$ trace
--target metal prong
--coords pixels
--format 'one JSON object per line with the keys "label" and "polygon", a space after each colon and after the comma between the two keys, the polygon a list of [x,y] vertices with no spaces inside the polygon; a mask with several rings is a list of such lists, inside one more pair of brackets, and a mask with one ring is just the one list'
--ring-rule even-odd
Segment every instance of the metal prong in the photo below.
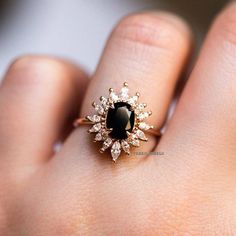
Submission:
{"label": "metal prong", "polygon": [[136,92],[136,96],[139,97],[140,97],[140,93],[138,92]]}
{"label": "metal prong", "polygon": [[149,116],[152,115],[152,111],[150,111],[148,112]]}
{"label": "metal prong", "polygon": [[114,109],[115,108],[114,103],[110,103],[110,108]]}
{"label": "metal prong", "polygon": [[109,90],[110,94],[112,92],[114,92],[113,88],[110,88]]}
{"label": "metal prong", "polygon": [[102,101],[106,98],[103,96],[102,96],[100,97],[100,101]]}
{"label": "metal prong", "polygon": [[124,82],[123,86],[128,87],[128,83],[126,82]]}
{"label": "metal prong", "polygon": [[109,133],[108,134],[112,132],[113,130],[113,128],[108,128],[105,130]]}
{"label": "metal prong", "polygon": [[92,102],[92,105],[95,109],[96,103],[95,102]]}
{"label": "metal prong", "polygon": [[88,121],[90,121],[89,116],[87,116],[84,118]]}

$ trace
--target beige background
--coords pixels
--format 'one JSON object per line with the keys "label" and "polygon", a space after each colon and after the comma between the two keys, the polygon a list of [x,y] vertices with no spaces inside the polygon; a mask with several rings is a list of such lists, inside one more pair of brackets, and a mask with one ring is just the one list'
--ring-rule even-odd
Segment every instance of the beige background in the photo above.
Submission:
{"label": "beige background", "polygon": [[194,28],[197,44],[200,44],[202,37],[213,17],[222,7],[228,1],[224,0],[89,0],[43,0],[39,1],[29,0],[0,0],[0,76],[4,73],[6,67],[10,61],[21,54],[34,53],[43,53],[63,56],[82,64],[90,71],[94,70],[107,37],[114,24],[123,16],[132,12],[149,9],[163,9],[172,11],[181,15],[189,21]]}

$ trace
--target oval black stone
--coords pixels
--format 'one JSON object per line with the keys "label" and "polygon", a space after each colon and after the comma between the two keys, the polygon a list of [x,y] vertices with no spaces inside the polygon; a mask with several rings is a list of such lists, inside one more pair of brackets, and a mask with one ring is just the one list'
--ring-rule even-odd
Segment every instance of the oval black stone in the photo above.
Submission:
{"label": "oval black stone", "polygon": [[135,115],[134,111],[131,110],[131,106],[127,103],[123,102],[118,102],[114,104],[114,108],[109,108],[107,115],[106,122],[106,127],[112,129],[112,131],[110,134],[111,137],[117,139],[126,139],[127,135],[126,131],[131,132],[132,132],[134,126],[135,120]]}

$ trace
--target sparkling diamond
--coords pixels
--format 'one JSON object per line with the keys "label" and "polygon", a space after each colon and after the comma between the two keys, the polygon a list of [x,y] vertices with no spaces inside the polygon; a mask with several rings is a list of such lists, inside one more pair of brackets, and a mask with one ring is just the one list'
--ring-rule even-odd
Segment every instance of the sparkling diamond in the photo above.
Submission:
{"label": "sparkling diamond", "polygon": [[149,117],[149,112],[142,112],[144,113],[140,113],[138,116],[138,119],[142,121],[143,120]]}
{"label": "sparkling diamond", "polygon": [[132,141],[131,139],[129,143],[134,146],[137,147],[141,146],[140,145],[140,141],[137,139],[132,139]]}
{"label": "sparkling diamond", "polygon": [[112,138],[119,139],[126,139],[127,137],[127,131],[132,132],[134,125],[135,119],[135,115],[134,111],[131,110],[131,106],[127,103],[123,102],[119,102],[114,104],[114,108],[109,108],[106,121],[106,127],[113,130],[109,134]]}
{"label": "sparkling diamond", "polygon": [[118,100],[118,96],[115,92],[111,92],[109,97],[111,101],[112,102],[116,102]]}
{"label": "sparkling diamond", "polygon": [[93,115],[91,116],[87,116],[87,119],[93,122],[100,122],[101,121],[101,117],[97,115]]}
{"label": "sparkling diamond", "polygon": [[129,154],[130,152],[130,146],[127,141],[123,140],[121,141],[121,145],[124,151]]}
{"label": "sparkling diamond", "polygon": [[129,135],[128,139],[128,143],[136,147],[139,147],[140,146],[140,142],[136,134],[133,133]]}
{"label": "sparkling diamond", "polygon": [[116,161],[119,156],[121,152],[121,146],[119,141],[116,141],[112,146],[111,150],[111,154],[114,162],[115,161]]}
{"label": "sparkling diamond", "polygon": [[97,105],[96,104],[95,109],[98,113],[98,114],[103,115],[104,113],[104,109],[101,105]]}
{"label": "sparkling diamond", "polygon": [[135,106],[136,101],[137,103],[138,97],[139,96],[134,95],[136,96],[131,97],[128,101],[129,104],[133,106],[134,104]]}
{"label": "sparkling diamond", "polygon": [[101,128],[102,127],[101,123],[98,123],[94,125],[93,124],[92,128],[88,129],[90,130],[88,131],[92,133],[93,132],[98,132]]}
{"label": "sparkling diamond", "polygon": [[129,90],[128,87],[123,87],[120,92],[120,98],[124,100],[127,99],[128,99],[129,95],[128,94]]}
{"label": "sparkling diamond", "polygon": [[146,107],[146,104],[145,103],[142,103],[138,104],[138,106],[136,108],[138,112],[142,112]]}
{"label": "sparkling diamond", "polygon": [[136,134],[138,138],[142,140],[147,141],[147,137],[145,135],[143,131],[139,130],[137,130]]}
{"label": "sparkling diamond", "polygon": [[153,126],[151,126],[145,123],[146,122],[143,122],[139,123],[139,128],[143,130],[148,130],[153,128]]}
{"label": "sparkling diamond", "polygon": [[112,142],[112,139],[111,138],[107,138],[104,142],[101,150],[104,151],[111,146]]}
{"label": "sparkling diamond", "polygon": [[95,137],[95,141],[99,141],[103,140],[103,137],[101,133],[97,133]]}

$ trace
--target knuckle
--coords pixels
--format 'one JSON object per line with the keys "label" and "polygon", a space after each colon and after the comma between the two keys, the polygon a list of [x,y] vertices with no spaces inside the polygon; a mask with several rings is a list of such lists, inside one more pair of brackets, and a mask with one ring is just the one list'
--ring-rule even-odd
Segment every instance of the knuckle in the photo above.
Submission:
{"label": "knuckle", "polygon": [[56,79],[65,77],[65,71],[66,73],[65,67],[61,62],[55,59],[49,57],[29,55],[25,55],[27,56],[22,56],[15,59],[10,66],[7,73],[6,80],[24,84],[37,84],[51,81]]}
{"label": "knuckle", "polygon": [[36,69],[40,66],[45,63],[45,59],[47,58],[40,56],[29,55],[25,55],[17,58],[13,61],[10,67],[10,69],[26,69],[31,68],[32,70]]}
{"label": "knuckle", "polygon": [[182,33],[180,32],[187,31],[186,26],[181,20],[174,16],[168,13],[161,13],[157,14],[151,13],[140,13],[128,16],[122,19],[114,31],[112,35],[123,41],[127,41],[148,46],[160,48],[170,48],[173,43],[170,43],[173,41],[173,37],[179,42],[183,42],[186,38],[186,32]]}

